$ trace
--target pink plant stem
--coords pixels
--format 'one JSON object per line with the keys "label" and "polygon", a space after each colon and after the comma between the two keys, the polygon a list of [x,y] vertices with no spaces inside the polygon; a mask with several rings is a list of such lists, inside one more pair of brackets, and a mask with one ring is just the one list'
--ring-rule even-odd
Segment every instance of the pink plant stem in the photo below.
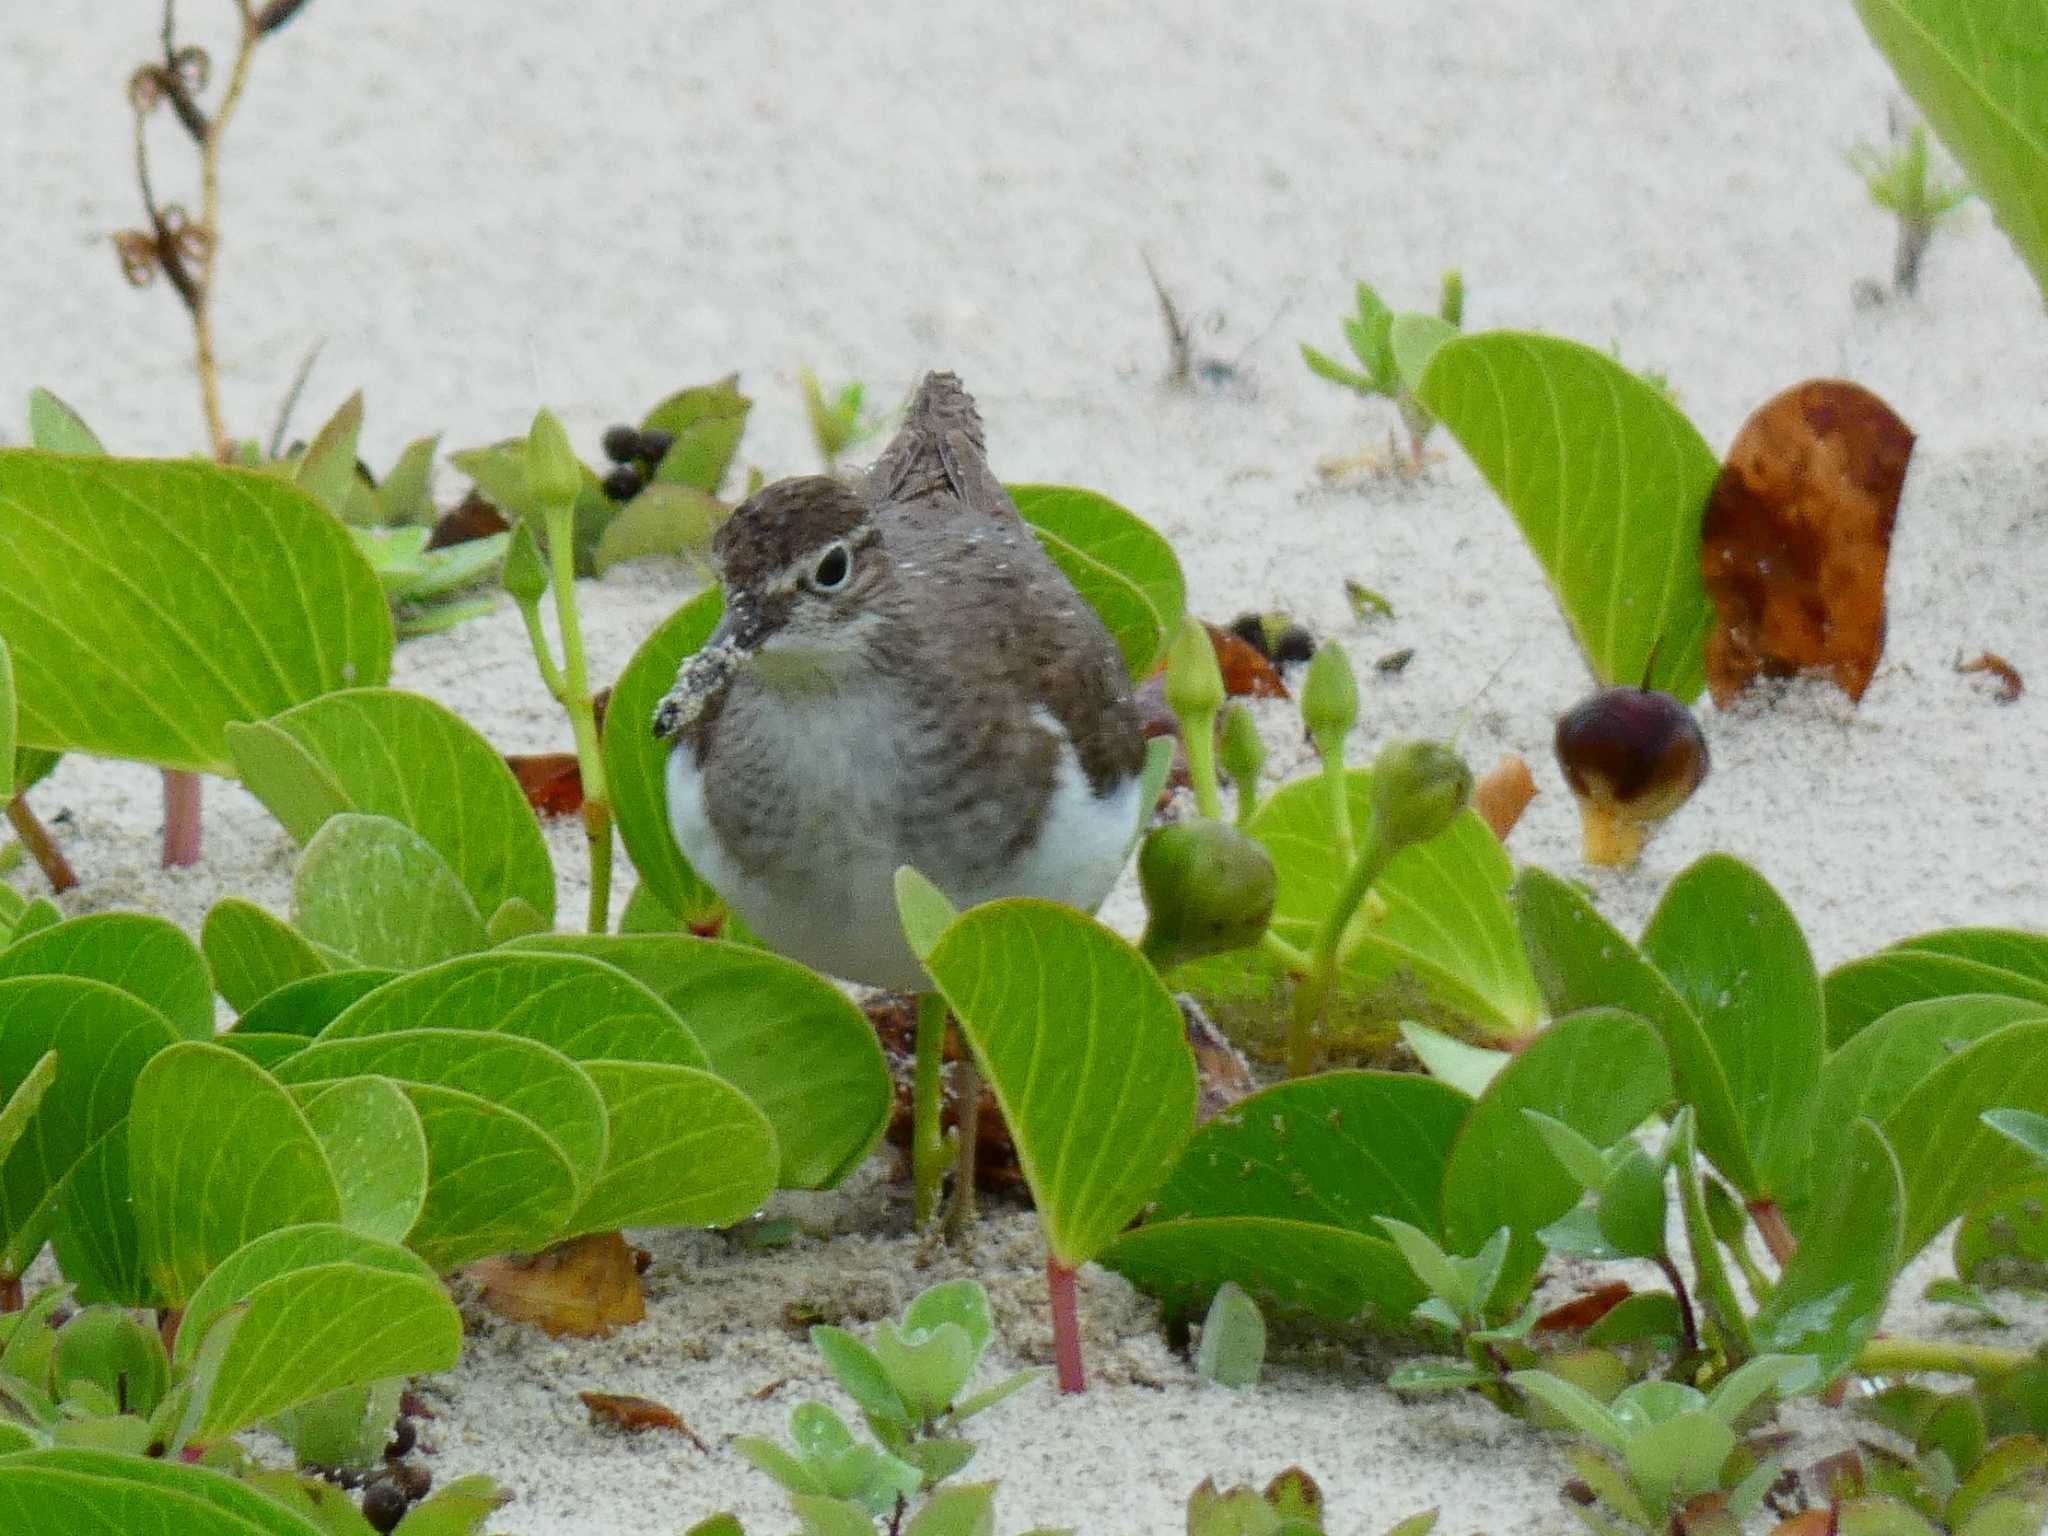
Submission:
{"label": "pink plant stem", "polygon": [[1790,1262],[1797,1248],[1797,1243],[1775,1202],[1767,1197],[1747,1203],[1748,1212],[1772,1255],[1781,1268]]}
{"label": "pink plant stem", "polygon": [[1046,1268],[1058,1384],[1061,1393],[1080,1393],[1085,1391],[1085,1377],[1077,1311],[1074,1269],[1059,1262],[1057,1258],[1048,1253]]}
{"label": "pink plant stem", "polygon": [[164,827],[161,862],[165,868],[188,867],[197,863],[200,857],[202,828],[201,817],[202,779],[197,773],[167,769],[163,773]]}
{"label": "pink plant stem", "polygon": [[51,884],[54,892],[61,893],[77,886],[79,882],[77,876],[48,832],[37,819],[22,796],[17,795],[6,802],[6,816],[21,841]]}

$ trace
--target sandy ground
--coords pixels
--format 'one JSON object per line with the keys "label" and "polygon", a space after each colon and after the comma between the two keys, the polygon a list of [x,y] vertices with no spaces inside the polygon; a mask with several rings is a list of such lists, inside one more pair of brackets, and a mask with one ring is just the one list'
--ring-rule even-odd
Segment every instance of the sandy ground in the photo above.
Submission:
{"label": "sandy ground", "polygon": [[[1895,87],[1844,3],[1703,9],[1677,0],[1389,0],[1379,5],[1090,4],[1033,25],[1016,6],[589,5],[506,13],[488,0],[318,0],[259,60],[230,147],[218,320],[228,412],[239,432],[265,435],[300,356],[324,338],[302,423],[365,387],[370,461],[437,427],[455,447],[520,431],[539,400],[562,410],[582,446],[673,387],[738,368],[759,402],[742,456],[772,475],[812,468],[794,379],[801,363],[893,399],[927,365],[957,368],[981,399],[999,472],[1100,487],[1154,521],[1179,548],[1198,611],[1284,606],[1367,661],[1412,646],[1404,673],[1365,675],[1361,759],[1387,734],[1462,732],[1473,762],[1524,752],[1544,789],[1511,845],[1518,857],[1576,873],[1576,819],[1547,756],[1551,723],[1587,680],[1529,554],[1454,446],[1416,483],[1321,484],[1315,461],[1383,438],[1392,418],[1309,377],[1293,341],[1335,345],[1352,278],[1369,275],[1396,304],[1425,304],[1443,265],[1463,266],[1470,326],[1521,325],[1574,336],[1666,372],[1710,442],[1723,447],[1753,405],[1803,376],[1844,373],[1883,393],[1920,435],[1894,549],[1889,653],[1861,708],[1805,683],[1703,713],[1715,775],[1631,874],[1597,877],[1603,907],[1632,931],[1671,875],[1709,847],[1752,858],[1784,892],[1827,965],[1917,930],[1964,921],[2048,927],[2043,694],[2004,706],[1952,664],[1989,647],[2048,688],[2038,589],[2048,576],[2048,319],[2019,262],[1980,208],[1934,244],[1918,299],[1860,304],[1858,283],[1889,272],[1891,231],[1841,157],[1882,132]],[[779,1500],[723,1443],[777,1425],[816,1374],[783,1309],[809,1297],[854,1320],[884,1315],[954,1260],[918,1274],[899,1208],[869,1178],[847,1196],[801,1201],[805,1221],[842,1235],[759,1256],[703,1234],[656,1238],[653,1321],[604,1346],[550,1344],[522,1328],[486,1327],[444,1389],[441,1471],[495,1470],[519,1493],[496,1527],[520,1535],[671,1532],[722,1506],[783,1529]],[[1251,1395],[1199,1391],[1120,1282],[1099,1276],[1088,1293],[1104,1390],[1077,1404],[1034,1392],[990,1419],[1003,1524],[1170,1531],[1190,1485],[1308,1466],[1352,1531],[1437,1503],[1450,1533],[1566,1530],[1554,1447],[1474,1403],[1400,1404],[1376,1386],[1380,1361],[1343,1350],[1293,1356]],[[0,20],[0,163],[8,168],[0,429],[14,433],[30,385],[57,389],[122,452],[185,452],[201,440],[184,323],[168,293],[127,290],[104,237],[137,217],[122,80],[153,43],[156,7],[59,0]],[[191,925],[226,891],[283,905],[293,851],[263,810],[231,784],[209,786],[206,862],[182,875],[155,868],[155,774],[73,759],[35,797],[87,879],[71,910],[140,904]],[[507,751],[567,746],[509,610],[400,652],[395,680],[448,701]],[[684,591],[678,570],[650,565],[587,590],[595,672],[611,674]],[[1044,1358],[1027,1220],[992,1228],[976,1257],[998,1294],[1006,1361]],[[1170,394],[1142,247],[1237,375],[1225,388]],[[594,1434],[573,1396],[582,1387],[645,1392],[677,1406],[714,1452]],[[1360,627],[1340,593],[1347,576],[1385,592],[1396,617]],[[579,834],[555,829],[565,912],[581,910]],[[195,201],[168,129],[156,124],[161,195]],[[1276,774],[1299,764],[1284,714],[1270,713]],[[194,34],[219,39],[220,11],[192,0]]]}

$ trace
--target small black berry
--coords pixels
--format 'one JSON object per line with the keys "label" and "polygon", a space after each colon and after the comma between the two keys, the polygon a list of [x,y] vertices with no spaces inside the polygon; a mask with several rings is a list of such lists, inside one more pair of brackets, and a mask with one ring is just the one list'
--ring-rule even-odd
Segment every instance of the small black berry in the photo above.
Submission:
{"label": "small black berry", "polygon": [[643,472],[637,464],[625,463],[616,466],[607,474],[602,483],[603,492],[608,499],[614,502],[625,502],[636,496],[646,483]]}
{"label": "small black berry", "polygon": [[407,1511],[409,1501],[401,1490],[392,1483],[381,1479],[366,1485],[360,1510],[366,1522],[377,1532],[388,1533],[394,1530]]}
{"label": "small black berry", "polygon": [[1228,626],[1229,632],[1243,640],[1262,656],[1270,660],[1274,656],[1263,618],[1259,614],[1247,612],[1239,615]]}
{"label": "small black berry", "polygon": [[396,1422],[392,1439],[383,1451],[386,1460],[399,1460],[411,1453],[417,1443],[417,1431],[410,1418],[402,1416]]}
{"label": "small black berry", "polygon": [[410,1502],[416,1502],[424,1498],[431,1489],[433,1480],[431,1471],[419,1462],[413,1461],[393,1462],[388,1469],[388,1476]]}
{"label": "small black berry", "polygon": [[647,429],[638,434],[639,458],[651,465],[659,464],[673,445],[674,438],[672,433],[659,429]]}
{"label": "small black berry", "polygon": [[1274,642],[1271,659],[1283,664],[1306,662],[1312,658],[1316,649],[1316,641],[1306,628],[1297,624],[1290,624],[1281,630]]}
{"label": "small black berry", "polygon": [[624,464],[641,458],[641,434],[633,427],[624,423],[607,428],[602,439],[603,450],[614,463]]}

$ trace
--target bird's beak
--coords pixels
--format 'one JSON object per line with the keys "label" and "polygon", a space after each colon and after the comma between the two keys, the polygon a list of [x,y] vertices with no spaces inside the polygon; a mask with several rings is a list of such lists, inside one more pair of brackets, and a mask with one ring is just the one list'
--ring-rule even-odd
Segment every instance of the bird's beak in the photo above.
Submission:
{"label": "bird's beak", "polygon": [[658,739],[674,739],[704,714],[705,710],[724,692],[743,665],[751,658],[760,639],[762,626],[758,605],[742,601],[729,607],[701,648],[685,660],[671,690],[660,699],[653,721],[653,732]]}

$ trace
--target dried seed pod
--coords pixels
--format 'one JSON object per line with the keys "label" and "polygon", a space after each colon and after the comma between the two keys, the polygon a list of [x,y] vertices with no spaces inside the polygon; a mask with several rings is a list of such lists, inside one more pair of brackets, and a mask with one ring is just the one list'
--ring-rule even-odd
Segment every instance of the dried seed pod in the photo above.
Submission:
{"label": "dried seed pod", "polygon": [[1624,868],[1634,863],[1650,830],[1686,802],[1707,774],[1710,754],[1693,714],[1674,697],[1661,692],[1622,686],[1599,690],[1559,718],[1554,738],[1558,764],[1581,809],[1586,862]]}

